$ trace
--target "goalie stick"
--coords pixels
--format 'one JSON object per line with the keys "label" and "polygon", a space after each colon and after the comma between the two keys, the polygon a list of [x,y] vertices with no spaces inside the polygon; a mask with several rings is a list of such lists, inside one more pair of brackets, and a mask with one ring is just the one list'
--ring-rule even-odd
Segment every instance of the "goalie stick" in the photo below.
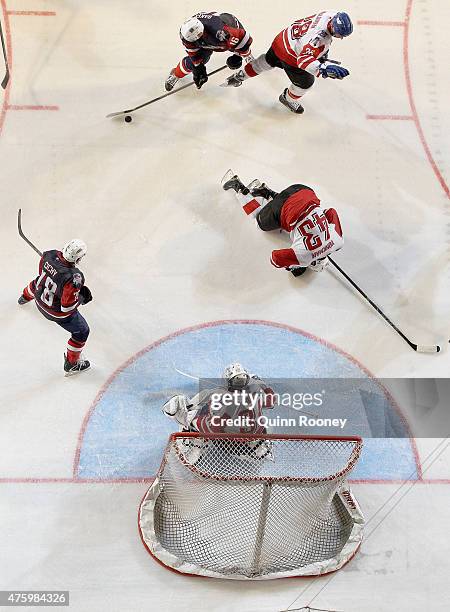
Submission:
{"label": "goalie stick", "polygon": [[1,86],[4,90],[7,87],[10,77],[9,67],[6,50],[4,39],[3,30],[2,24],[0,19],[0,35],[5,65],[6,70],[5,75],[1,83]]}
{"label": "goalie stick", "polygon": [[[163,99],[191,86],[194,85],[194,81],[192,81],[167,93],[153,99],[144,103],[133,108],[117,112],[109,113],[111,114],[106,115],[106,118],[110,118],[128,114],[140,109],[153,103]],[[206,76],[210,77],[228,67],[225,65],[211,72]]]}
{"label": "goalie stick", "polygon": [[21,209],[19,209],[18,212],[18,232],[20,236],[41,258],[42,256],[42,252],[25,236],[22,230],[21,217]]}
{"label": "goalie stick", "polygon": [[364,297],[364,298],[376,311],[402,338],[414,351],[422,353],[437,353],[441,351],[441,347],[438,345],[419,345],[412,342],[387,316],[368,296],[346,273],[330,256],[328,258],[330,262],[352,286],[359,293]]}

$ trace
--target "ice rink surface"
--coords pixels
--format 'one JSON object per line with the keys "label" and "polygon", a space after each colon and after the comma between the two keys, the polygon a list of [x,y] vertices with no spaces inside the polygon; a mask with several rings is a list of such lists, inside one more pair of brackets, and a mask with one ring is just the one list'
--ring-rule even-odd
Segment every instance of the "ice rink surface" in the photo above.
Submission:
{"label": "ice rink surface", "polygon": [[[447,32],[450,4],[445,0],[344,0],[335,8],[349,12],[356,26],[351,38],[334,41],[330,54],[352,72],[345,81],[320,80],[304,99],[305,115],[296,117],[279,104],[278,97],[288,81],[280,70],[265,74],[236,89],[219,89],[225,70],[198,92],[194,87],[137,112],[131,124],[104,118],[108,113],[134,106],[163,93],[164,78],[183,55],[177,32],[182,21],[201,9],[234,12],[253,35],[255,56],[267,50],[274,36],[292,21],[330,7],[313,2],[222,1],[218,7],[189,1],[47,0],[0,0],[2,22],[11,73],[0,116],[2,274],[5,281],[1,296],[2,346],[0,436],[0,589],[70,589],[72,611],[117,611],[121,610],[273,612],[306,606],[351,612],[450,610],[448,579],[450,452],[436,440],[417,440],[417,468],[408,480],[403,473],[376,480],[363,472],[352,487],[370,524],[359,556],[331,578],[240,583],[179,577],[154,564],[139,540],[136,523],[138,506],[153,473],[135,475],[135,466],[153,465],[171,429],[151,429],[161,413],[148,396],[181,385],[176,368],[202,376],[218,376],[229,359],[241,360],[264,376],[343,376],[394,377],[447,377],[450,371],[449,166],[450,91]],[[248,181],[257,177],[279,190],[297,181],[313,186],[322,202],[339,210],[347,244],[335,259],[416,343],[443,345],[439,355],[416,354],[332,271],[296,279],[270,265],[270,252],[281,236],[260,233],[242,214],[234,199],[220,189],[220,179],[230,166]],[[16,298],[37,272],[37,256],[16,234],[17,209],[22,207],[24,230],[41,249],[58,248],[74,236],[84,238],[89,250],[82,267],[95,300],[83,310],[92,330],[85,353],[94,366],[88,373],[68,379],[62,376],[62,356],[67,335],[41,317],[32,304],[19,309]],[[100,461],[107,446],[113,462],[106,470]],[[213,70],[224,62],[217,53],[208,66]],[[140,434],[143,418],[149,426],[147,439]],[[121,432],[129,438],[114,452]],[[176,338],[189,340],[182,353]],[[95,430],[95,417],[107,423]],[[288,351],[294,333],[299,341]]]}

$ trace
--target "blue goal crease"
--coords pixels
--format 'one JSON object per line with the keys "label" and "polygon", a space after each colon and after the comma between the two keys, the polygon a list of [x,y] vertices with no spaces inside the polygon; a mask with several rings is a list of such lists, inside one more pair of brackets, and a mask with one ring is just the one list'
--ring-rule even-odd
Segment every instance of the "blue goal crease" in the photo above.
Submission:
{"label": "blue goal crease", "polygon": [[[177,429],[176,424],[161,413],[161,405],[172,395],[179,393],[193,395],[198,389],[197,381],[182,374],[176,370],[201,378],[219,378],[225,366],[236,360],[262,378],[321,378],[325,370],[327,378],[365,378],[373,383],[369,390],[358,393],[358,402],[364,406],[370,430],[374,435],[379,430],[385,437],[366,438],[361,458],[351,475],[352,479],[396,480],[417,478],[417,469],[413,445],[406,435],[405,424],[393,405],[380,390],[380,386],[353,360],[331,347],[309,336],[283,327],[254,323],[231,324],[224,323],[185,331],[151,348],[117,374],[95,407],[86,428],[82,442],[77,477],[100,479],[149,478],[156,473],[169,435]],[[386,437],[391,434],[397,436],[405,430],[405,437]],[[351,401],[347,410],[352,410]]]}

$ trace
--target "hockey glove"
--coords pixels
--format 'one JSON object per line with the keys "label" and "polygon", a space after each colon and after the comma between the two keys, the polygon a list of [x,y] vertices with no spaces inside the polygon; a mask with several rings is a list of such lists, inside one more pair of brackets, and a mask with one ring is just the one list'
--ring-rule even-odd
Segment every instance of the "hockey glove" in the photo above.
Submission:
{"label": "hockey glove", "polygon": [[193,71],[193,79],[197,89],[201,89],[202,86],[208,81],[208,77],[206,69],[206,66],[203,64],[199,64],[198,66],[194,66]]}
{"label": "hockey glove", "polygon": [[341,66],[334,64],[327,64],[326,62],[319,68],[319,74],[324,78],[329,77],[333,79],[337,79],[341,80],[350,74],[348,70]]}
{"label": "hockey glove", "polygon": [[317,260],[311,263],[310,268],[312,270],[316,272],[322,272],[329,264],[328,256],[319,260]]}
{"label": "hockey glove", "polygon": [[305,267],[296,267],[288,269],[293,275],[294,277],[298,277],[302,275],[306,272],[307,268]]}
{"label": "hockey glove", "polygon": [[80,298],[80,302],[81,304],[85,304],[93,300],[92,294],[89,288],[88,287],[83,285],[80,290],[80,295],[79,293]]}
{"label": "hockey glove", "polygon": [[240,68],[241,68],[243,61],[242,57],[239,55],[235,54],[230,56],[229,56],[226,61],[228,67],[232,70],[236,70]]}

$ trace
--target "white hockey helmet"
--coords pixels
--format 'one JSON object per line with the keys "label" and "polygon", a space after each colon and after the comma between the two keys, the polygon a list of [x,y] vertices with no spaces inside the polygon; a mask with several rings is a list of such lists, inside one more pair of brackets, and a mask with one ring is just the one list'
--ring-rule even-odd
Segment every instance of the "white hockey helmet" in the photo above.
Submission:
{"label": "white hockey helmet", "polygon": [[72,263],[77,263],[86,255],[87,251],[87,247],[85,243],[80,239],[71,239],[63,248],[62,254],[65,260]]}
{"label": "white hockey helmet", "polygon": [[231,364],[226,367],[223,374],[223,378],[227,380],[229,387],[234,388],[243,388],[249,383],[250,375],[246,369],[239,363],[236,362]]}
{"label": "white hockey helmet", "polygon": [[183,23],[180,29],[180,34],[181,38],[189,42],[194,42],[198,40],[203,34],[204,30],[204,26],[200,20],[196,17],[191,17]]}

